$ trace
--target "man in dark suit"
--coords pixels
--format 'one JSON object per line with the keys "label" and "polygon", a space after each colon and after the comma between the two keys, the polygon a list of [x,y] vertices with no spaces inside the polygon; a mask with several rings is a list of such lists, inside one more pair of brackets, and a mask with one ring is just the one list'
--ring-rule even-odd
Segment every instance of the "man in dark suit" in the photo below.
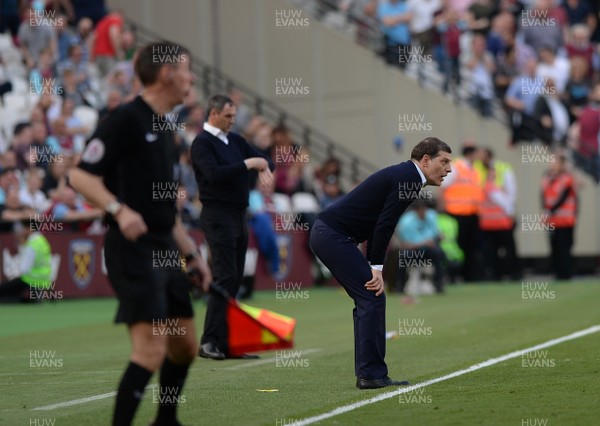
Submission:
{"label": "man in dark suit", "polygon": [[[384,283],[382,273],[386,249],[400,216],[413,201],[419,197],[419,193],[424,185],[440,186],[446,174],[451,173],[451,149],[446,143],[436,138],[430,137],[420,142],[413,148],[410,161],[385,168],[373,174],[346,195],[319,214],[310,234],[310,245],[314,252],[329,269],[356,304],[353,311],[355,342],[355,374],[357,378],[356,386],[360,389],[370,389],[398,385],[408,385],[407,381],[395,381],[389,378],[385,357],[386,343]],[[366,258],[356,245],[367,240]]]}
{"label": "man in dark suit", "polygon": [[[274,166],[272,162],[249,144],[243,137],[229,131],[235,122],[236,108],[231,98],[221,95],[215,95],[209,99],[207,107],[207,120],[204,124],[204,129],[194,140],[191,147],[191,158],[203,207],[200,220],[202,229],[211,253],[213,275],[216,283],[235,298],[243,279],[244,263],[248,240],[246,209],[248,205],[250,173],[257,170],[259,183],[264,186],[272,183]],[[212,292],[209,298],[203,334],[198,356],[218,360],[228,358],[228,326],[226,317],[227,301],[222,295]],[[254,355],[243,355],[242,358],[258,358]]]}

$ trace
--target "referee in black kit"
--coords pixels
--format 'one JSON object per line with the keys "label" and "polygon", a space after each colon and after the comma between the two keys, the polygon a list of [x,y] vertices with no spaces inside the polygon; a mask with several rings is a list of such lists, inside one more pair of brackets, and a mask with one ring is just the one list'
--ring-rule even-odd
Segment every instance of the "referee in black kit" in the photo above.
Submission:
{"label": "referee in black kit", "polygon": [[[215,95],[210,98],[206,110],[207,120],[204,124],[204,129],[194,140],[191,147],[191,158],[203,207],[200,219],[201,227],[210,249],[214,279],[215,283],[227,291],[231,297],[236,297],[243,280],[244,265],[248,239],[246,209],[248,205],[250,175],[251,171],[258,172],[259,185],[268,185],[272,184],[274,166],[272,161],[253,147],[240,135],[229,131],[235,122],[236,108],[229,96]],[[203,333],[199,350],[199,356],[210,359],[221,360],[232,357],[228,351],[228,326],[226,317],[227,301],[224,296],[213,291],[209,297]],[[256,355],[244,354],[235,358],[247,359],[258,358]]]}
{"label": "referee in black kit", "polygon": [[[411,160],[381,170],[370,176],[349,193],[319,214],[310,234],[310,246],[318,257],[331,271],[335,277],[354,301],[355,307],[353,311],[355,348],[355,374],[357,378],[356,386],[360,389],[370,389],[398,385],[409,385],[407,381],[398,382],[389,378],[387,366],[385,362],[386,340],[385,308],[386,304],[382,274],[385,255],[389,241],[401,215],[412,202],[419,197],[419,192],[424,185],[440,186],[444,177],[451,172],[451,149],[446,143],[431,136],[418,143],[411,152]],[[363,241],[367,241],[366,258],[356,245]]]}
{"label": "referee in black kit", "polygon": [[148,382],[154,372],[160,368],[160,394],[169,389],[169,398],[162,398],[154,425],[180,425],[176,419],[177,398],[180,394],[197,347],[190,296],[191,282],[181,268],[159,269],[153,267],[154,254],[160,251],[171,252],[177,250],[186,257],[188,267],[198,269],[202,278],[195,281],[207,289],[212,279],[210,271],[196,251],[193,241],[188,237],[176,212],[176,196],[157,201],[154,196],[155,185],[176,189],[178,179],[178,153],[172,132],[155,132],[154,123],[183,101],[193,82],[189,52],[177,44],[161,41],[141,48],[135,63],[135,71],[145,89],[140,96],[111,113],[99,126],[84,150],[80,164],[70,172],[70,184],[95,206],[104,209],[109,227],[105,237],[105,259],[109,278],[119,300],[116,322],[127,323],[132,346],[130,361],[119,384],[112,425],[130,425]]}

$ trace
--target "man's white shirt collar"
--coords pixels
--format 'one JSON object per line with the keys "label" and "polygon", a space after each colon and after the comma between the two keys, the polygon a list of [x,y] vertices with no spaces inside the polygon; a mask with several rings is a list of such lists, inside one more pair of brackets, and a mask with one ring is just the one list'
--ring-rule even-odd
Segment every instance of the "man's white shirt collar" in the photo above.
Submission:
{"label": "man's white shirt collar", "polygon": [[203,127],[203,129],[210,133],[221,140],[222,141],[223,141],[227,146],[229,142],[227,136],[223,131],[207,122],[204,122]]}
{"label": "man's white shirt collar", "polygon": [[425,184],[427,180],[425,176],[419,166],[415,160],[412,160],[412,161],[416,168],[419,174],[423,185],[425,185]]}

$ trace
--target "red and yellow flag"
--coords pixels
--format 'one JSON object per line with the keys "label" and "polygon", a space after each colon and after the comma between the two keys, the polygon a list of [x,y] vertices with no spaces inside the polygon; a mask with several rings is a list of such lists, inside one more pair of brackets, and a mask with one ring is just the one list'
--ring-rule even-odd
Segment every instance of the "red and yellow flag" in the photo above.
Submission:
{"label": "red and yellow flag", "polygon": [[229,354],[234,357],[247,352],[253,352],[288,348],[293,348],[294,332],[296,319],[264,309],[249,306],[230,299],[227,315],[229,332]]}

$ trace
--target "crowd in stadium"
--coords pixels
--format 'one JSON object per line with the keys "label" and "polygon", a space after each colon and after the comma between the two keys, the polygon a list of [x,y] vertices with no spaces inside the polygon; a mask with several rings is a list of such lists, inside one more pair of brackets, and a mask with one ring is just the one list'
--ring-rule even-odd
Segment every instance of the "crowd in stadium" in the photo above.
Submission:
{"label": "crowd in stadium", "polygon": [[[600,115],[600,57],[598,47],[600,32],[598,25],[600,4],[585,0],[299,0],[294,2],[312,10],[327,24],[338,27],[350,26],[358,42],[379,51],[386,62],[402,69],[415,64],[420,67],[429,62],[433,62],[442,82],[440,86],[443,91],[456,98],[462,96],[485,117],[493,115],[495,106],[503,112],[512,131],[509,146],[519,142],[538,140],[549,146],[569,147],[578,166],[600,183],[600,164],[597,139]],[[419,70],[419,77],[423,78],[423,71]]]}
{"label": "crowd in stadium", "polygon": [[[367,26],[377,21],[385,40],[384,58],[390,63],[404,68],[406,64],[398,60],[398,52],[414,55],[413,47],[423,46],[436,59],[440,72],[446,75],[443,89],[448,91],[461,82],[464,68],[469,69],[472,99],[483,115],[490,115],[492,99],[502,99],[514,131],[511,143],[539,139],[548,144],[566,145],[570,129],[570,146],[577,151],[580,165],[600,181],[597,137],[600,130],[600,84],[600,58],[598,51],[597,11],[584,0],[565,1],[539,0],[528,2],[476,0],[446,1],[354,1],[342,1],[336,6]],[[73,223],[71,229],[102,233],[102,212],[87,205],[66,183],[67,172],[78,161],[87,138],[99,122],[121,104],[134,98],[141,87],[132,70],[136,49],[136,29],[128,25],[119,11],[108,11],[103,0],[3,1],[0,33],[11,32],[11,47],[0,61],[0,95],[4,115],[0,129],[0,232],[10,232],[13,222],[35,215],[46,215],[56,221]],[[275,187],[250,192],[250,225],[254,229],[260,249],[269,259],[271,272],[277,272],[277,250],[273,240],[277,223],[264,217],[278,213],[303,213],[302,219],[311,225],[316,213],[344,195],[340,179],[342,172],[339,161],[333,157],[318,165],[308,160],[308,150],[294,143],[289,130],[256,114],[244,103],[243,94],[234,88],[228,94],[237,106],[235,130],[277,163]],[[179,127],[180,162],[182,171],[178,204],[187,225],[198,228],[201,207],[188,149],[205,122],[204,100],[210,95],[193,89],[173,116]],[[454,247],[445,249],[445,256],[469,260],[482,245],[464,241],[454,232],[464,253],[458,256]],[[471,32],[468,50],[461,47],[461,34]],[[477,184],[482,191],[487,181],[479,175]],[[508,251],[509,263],[516,255],[514,248]],[[442,248],[440,235],[435,235],[435,245]],[[514,215],[514,207],[505,209],[508,216]],[[365,27],[357,26],[358,38]],[[504,230],[514,229],[514,221]]]}
{"label": "crowd in stadium", "polygon": [[[45,214],[59,221],[70,221],[100,218],[101,212],[89,208],[67,187],[65,177],[69,168],[76,164],[88,137],[97,123],[122,103],[132,99],[139,92],[140,86],[133,74],[133,60],[136,40],[135,29],[127,25],[119,11],[107,12],[103,1],[3,2],[1,32],[10,31],[16,50],[9,51],[1,63],[0,82],[4,116],[0,136],[0,215],[4,232],[10,230],[10,222],[34,214]],[[189,146],[202,127],[205,118],[202,102],[206,96],[194,89],[173,116],[178,123],[183,173],[181,193],[187,195],[180,201],[187,223],[196,226],[199,215],[197,187],[189,159]],[[296,159],[306,154],[294,144],[285,126],[273,126],[242,103],[243,93],[232,88],[229,93],[237,107],[236,125],[233,130],[242,134],[263,151],[272,151],[272,157]],[[334,158],[324,164],[322,180],[311,165],[301,161],[281,161],[274,191],[289,195],[301,191],[312,192],[320,181],[318,203],[323,207],[340,195],[339,164]],[[290,203],[284,200],[279,210],[287,210]]]}

